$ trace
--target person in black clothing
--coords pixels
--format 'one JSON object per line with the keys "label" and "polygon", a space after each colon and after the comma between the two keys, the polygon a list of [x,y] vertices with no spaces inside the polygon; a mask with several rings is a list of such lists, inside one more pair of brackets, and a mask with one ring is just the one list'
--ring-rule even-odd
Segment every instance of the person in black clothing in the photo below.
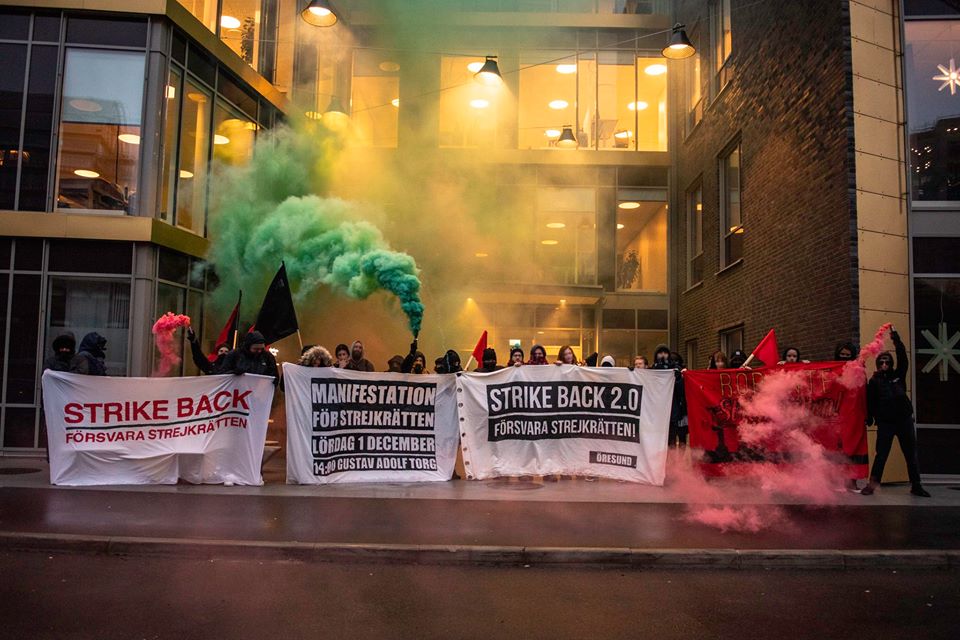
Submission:
{"label": "person in black clothing", "polygon": [[107,340],[95,331],[85,335],[80,344],[78,352],[70,361],[69,371],[77,374],[107,376],[104,360]]}
{"label": "person in black clothing", "polygon": [[495,349],[491,348],[487,348],[483,350],[481,366],[476,369],[476,372],[485,373],[491,372],[503,369],[503,367],[497,364],[497,355]]}
{"label": "person in black clothing", "polygon": [[219,373],[228,374],[254,374],[272,376],[276,385],[278,374],[278,370],[275,358],[266,348],[263,335],[257,331],[252,331],[244,336],[243,344],[240,348],[232,350],[225,356]]}
{"label": "person in black clothing", "polygon": [[834,360],[839,361],[853,361],[857,356],[857,350],[855,346],[852,342],[842,342],[836,346],[834,354]]}
{"label": "person in black clothing", "polygon": [[404,359],[401,355],[395,355],[387,361],[388,370],[387,368],[388,372],[402,373],[402,367]]}
{"label": "person in black clothing", "polygon": [[230,351],[229,346],[225,343],[217,344],[215,360],[211,361],[203,352],[193,328],[187,327],[187,338],[190,345],[191,353],[193,361],[200,372],[204,374],[214,374],[219,373],[225,357]]}
{"label": "person in black clothing", "polygon": [[409,353],[403,360],[400,370],[402,373],[413,374],[419,374],[430,373],[426,368],[426,359],[424,354],[418,350],[418,340],[415,339],[411,344]]}
{"label": "person in black clothing", "polygon": [[509,362],[510,366],[522,366],[524,363],[524,351],[519,347],[512,347],[510,353]]}
{"label": "person in black clothing", "polygon": [[682,373],[683,363],[679,355],[670,351],[666,345],[659,345],[655,351],[652,369],[667,370],[673,369],[675,373],[675,379],[668,434],[668,447],[673,448],[686,446],[688,432],[685,397]]}
{"label": "person in black clothing", "polygon": [[52,342],[53,355],[46,358],[43,364],[43,369],[64,372],[70,371],[70,363],[75,353],[76,341],[74,336],[71,332],[67,332],[56,337]]}
{"label": "person in black clothing", "polygon": [[867,385],[867,424],[877,423],[876,453],[868,485],[860,492],[864,495],[872,495],[881,481],[885,464],[895,435],[898,439],[907,464],[909,478],[912,485],[911,494],[922,497],[931,497],[921,484],[916,446],[916,435],[913,417],[913,407],[906,390],[906,378],[908,363],[906,348],[895,329],[891,333],[896,352],[896,365],[889,351],[881,352],[876,359],[876,371]]}
{"label": "person in black clothing", "polygon": [[730,358],[729,363],[729,368],[742,368],[748,358],[746,354],[742,350],[738,349],[733,352]]}

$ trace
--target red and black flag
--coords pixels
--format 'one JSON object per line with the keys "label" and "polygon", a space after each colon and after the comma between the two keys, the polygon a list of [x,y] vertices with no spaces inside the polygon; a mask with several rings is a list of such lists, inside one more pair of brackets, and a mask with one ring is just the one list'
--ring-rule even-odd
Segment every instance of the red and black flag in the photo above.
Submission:
{"label": "red and black flag", "polygon": [[[218,335],[215,344],[218,349],[221,344],[225,344],[231,349],[236,347],[239,316],[239,312],[242,296],[242,291],[240,291],[237,302],[225,324]],[[207,357],[210,362],[214,362],[217,357],[217,352],[211,353]]]}
{"label": "red and black flag", "polygon": [[285,264],[281,262],[281,266],[270,285],[266,293],[252,330],[260,331],[268,345],[297,332],[299,328],[286,271]]}

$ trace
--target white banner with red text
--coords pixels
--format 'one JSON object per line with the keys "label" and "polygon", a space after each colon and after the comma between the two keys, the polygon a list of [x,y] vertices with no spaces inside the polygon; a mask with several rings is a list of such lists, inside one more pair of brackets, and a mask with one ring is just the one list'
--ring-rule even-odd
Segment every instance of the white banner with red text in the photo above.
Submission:
{"label": "white banner with red text", "polygon": [[180,478],[193,483],[263,484],[260,470],[274,387],[273,378],[254,375],[230,375],[176,378],[114,378],[47,371],[42,379],[44,409],[48,435],[51,481],[54,485],[175,484]]}
{"label": "white banner with red text", "polygon": [[675,376],[673,371],[638,370],[549,365],[512,367],[490,373],[465,373],[457,376],[460,427],[465,468],[469,478],[484,479],[502,476],[551,475],[557,474],[602,477],[662,486],[665,476],[667,435]]}
{"label": "white banner with red text", "polygon": [[287,428],[287,482],[291,484],[326,484],[331,483],[447,481],[453,473],[458,445],[456,418],[455,377],[450,375],[410,375],[391,373],[371,373],[332,368],[312,368],[283,363]]}

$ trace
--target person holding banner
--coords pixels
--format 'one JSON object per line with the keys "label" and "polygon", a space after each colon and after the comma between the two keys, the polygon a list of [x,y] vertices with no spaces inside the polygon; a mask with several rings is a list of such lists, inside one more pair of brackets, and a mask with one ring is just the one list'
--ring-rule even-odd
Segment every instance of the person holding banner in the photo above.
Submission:
{"label": "person holding banner", "polygon": [[344,368],[348,370],[371,372],[375,371],[374,365],[364,357],[364,348],[361,340],[355,340],[352,345],[351,350],[351,358],[346,364]]}
{"label": "person holding banner", "polygon": [[341,343],[336,346],[335,351],[336,364],[335,365],[336,368],[345,369],[350,359],[350,352],[349,347],[345,344]]}
{"label": "person holding banner", "polygon": [[510,351],[509,361],[509,365],[517,367],[524,365],[524,351],[519,347],[513,347]]}
{"label": "person holding banner", "polygon": [[92,332],[85,335],[80,344],[78,353],[71,359],[69,372],[86,375],[106,376],[105,355],[106,339],[96,332]]}
{"label": "person holding banner", "polygon": [[244,341],[241,347],[230,352],[225,356],[222,367],[219,373],[241,375],[246,373],[273,377],[276,385],[279,374],[276,361],[273,355],[266,349],[265,340],[262,334],[257,331],[251,331],[244,336]]}
{"label": "person holding banner", "polygon": [[916,435],[913,416],[913,408],[906,389],[906,376],[908,368],[908,360],[905,346],[896,330],[891,328],[891,335],[896,351],[896,365],[889,351],[881,352],[876,359],[876,371],[867,385],[867,425],[876,422],[877,428],[876,452],[868,485],[861,490],[862,495],[872,495],[881,481],[884,468],[895,436],[898,440],[907,464],[909,479],[912,485],[910,493],[920,497],[931,497],[921,484],[916,446]]}
{"label": "person holding banner", "polygon": [[572,348],[568,345],[563,345],[559,351],[557,360],[555,364],[560,365],[572,365],[581,366],[581,364],[578,360]]}
{"label": "person holding banner", "polygon": [[668,370],[672,369],[675,373],[675,377],[668,433],[668,448],[685,448],[689,429],[688,426],[685,395],[682,372],[683,364],[678,354],[671,352],[668,346],[660,344],[655,351],[652,369]]}
{"label": "person holding banner", "polygon": [[545,348],[541,345],[535,345],[531,347],[530,354],[530,358],[526,364],[529,365],[545,365],[549,364],[547,360]]}

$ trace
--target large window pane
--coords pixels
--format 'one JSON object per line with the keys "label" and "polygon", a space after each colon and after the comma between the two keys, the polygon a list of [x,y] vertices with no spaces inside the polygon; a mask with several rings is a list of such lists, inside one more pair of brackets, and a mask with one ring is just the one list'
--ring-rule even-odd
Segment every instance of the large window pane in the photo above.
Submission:
{"label": "large window pane", "polygon": [[31,51],[23,149],[23,161],[21,165],[19,209],[29,211],[45,211],[47,207],[48,185],[48,171],[51,159],[51,142],[53,123],[54,96],[56,85],[58,57],[58,47],[33,45]]}
{"label": "large window pane", "polygon": [[87,333],[96,331],[107,339],[105,364],[109,376],[123,376],[127,374],[127,355],[129,335],[130,291],[129,280],[94,279],[65,277],[51,277],[48,322],[46,333],[48,346],[56,336],[67,331],[74,333],[78,344]]}
{"label": "large window pane", "polygon": [[960,39],[960,21],[908,21],[905,26],[906,46],[905,59],[908,107],[911,171],[911,192],[914,200],[935,201],[960,200],[960,80],[956,44]]}
{"label": "large window pane", "polygon": [[620,205],[630,205],[631,209],[618,206],[616,218],[617,275],[617,289],[630,290],[656,292],[665,292],[667,281],[667,266],[666,253],[667,241],[666,202],[646,202],[624,201]]}
{"label": "large window pane", "polygon": [[[184,313],[185,305],[186,289],[184,289],[163,283],[158,283],[157,288],[157,301],[154,316],[159,317],[165,313],[170,312],[176,314],[180,314]],[[175,352],[182,358],[184,351],[182,339],[175,342]],[[172,369],[167,375],[176,376],[181,375],[182,369],[182,361],[181,365]],[[158,357],[156,349],[153,349],[154,363]]]}
{"label": "large window pane", "polygon": [[641,151],[666,151],[668,134],[667,129],[666,89],[667,85],[667,66],[663,58],[639,57],[637,61],[637,98],[634,106],[637,116],[637,148]]}
{"label": "large window pane", "polygon": [[960,278],[914,278],[914,340],[917,354],[914,366],[916,385],[917,422],[925,424],[960,424],[960,408],[956,401],[960,391],[960,366],[952,350],[957,345],[951,345],[960,327]]}
{"label": "large window pane", "polygon": [[38,321],[40,309],[40,284],[41,276],[16,274],[13,278],[13,294],[11,308],[10,336],[7,366],[7,377],[6,400],[8,404],[30,404],[34,402],[35,395],[37,360]]}
{"label": "large window pane", "polygon": [[687,282],[688,287],[701,282],[703,278],[703,234],[702,211],[702,188],[699,184],[696,188],[687,193],[687,253],[688,259]]}
{"label": "large window pane", "polygon": [[534,225],[536,242],[535,250],[539,271],[534,281],[559,284],[595,284],[597,259],[596,238],[596,190],[592,188],[540,188],[537,193],[537,208]]}
{"label": "large window pane", "polygon": [[[519,82],[518,119],[519,133],[518,137],[519,149],[535,149],[555,147],[564,127],[570,127],[582,146],[588,146],[585,134],[590,131],[583,129],[583,122],[590,126],[598,120],[595,108],[591,105],[583,105],[578,118],[577,57],[573,54],[560,51],[550,51],[538,52],[528,51],[521,54]],[[589,61],[583,60],[584,73],[589,73]]]}
{"label": "large window pane", "polygon": [[474,74],[484,62],[484,57],[456,56],[441,56],[441,78],[439,100],[439,147],[492,147],[496,145],[498,119],[502,110],[505,91],[503,87],[487,86],[473,80]]}
{"label": "large window pane", "polygon": [[257,126],[253,121],[218,99],[214,113],[214,128],[213,151],[214,159],[223,164],[237,166],[246,164],[252,156],[255,133]]}
{"label": "large window pane", "polygon": [[220,38],[236,53],[246,62],[256,68],[258,56],[260,52],[260,32],[262,23],[261,6],[261,0],[222,0],[222,6],[220,20]]}
{"label": "large window pane", "polygon": [[176,176],[177,191],[176,196],[176,224],[202,236],[204,230],[207,182],[209,162],[210,132],[213,99],[210,91],[188,80],[184,85],[184,95],[182,101],[181,126],[179,145],[179,164]]}
{"label": "large window pane", "polygon": [[636,83],[634,55],[629,52],[599,51],[598,55],[596,121],[595,135],[599,149],[611,149],[636,150],[639,133],[637,126],[637,116],[644,111],[637,111]]}
{"label": "large window pane", "polygon": [[356,50],[354,58],[353,70],[351,112],[356,140],[360,145],[380,147],[396,147],[398,134],[399,88],[398,66],[387,56],[386,52],[373,50]]}
{"label": "large window pane", "polygon": [[745,228],[743,223],[741,207],[741,156],[740,147],[738,143],[728,154],[721,158],[720,167],[721,201],[721,234],[723,238],[723,244],[721,254],[721,267],[728,266],[743,257],[743,237]]}
{"label": "large window pane", "polygon": [[162,220],[171,221],[173,217],[173,211],[175,199],[174,188],[176,183],[178,151],[177,147],[180,124],[180,107],[183,93],[182,86],[182,73],[175,68],[171,68],[165,91],[164,151],[163,172],[161,191],[161,203],[159,216]]}
{"label": "large window pane", "polygon": [[208,28],[212,31],[216,31],[216,21],[218,0],[177,0],[182,5]]}
{"label": "large window pane", "polygon": [[4,61],[4,71],[0,76],[0,209],[13,209],[16,191],[16,181],[20,155],[19,151],[20,125],[22,112],[24,75],[26,62],[26,46],[17,44],[0,44],[0,60]]}
{"label": "large window pane", "polygon": [[140,53],[74,49],[69,49],[66,56],[60,146],[58,208],[130,211],[136,197],[138,174],[144,68],[144,55]]}

